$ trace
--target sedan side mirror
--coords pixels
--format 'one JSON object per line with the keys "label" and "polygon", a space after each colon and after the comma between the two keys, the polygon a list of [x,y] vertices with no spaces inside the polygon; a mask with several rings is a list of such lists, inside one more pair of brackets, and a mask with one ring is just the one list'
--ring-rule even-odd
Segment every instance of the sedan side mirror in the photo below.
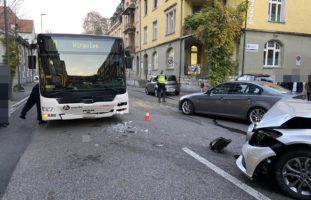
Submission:
{"label": "sedan side mirror", "polygon": [[126,65],[127,70],[128,69],[132,69],[132,58],[130,57],[126,57],[125,59]]}

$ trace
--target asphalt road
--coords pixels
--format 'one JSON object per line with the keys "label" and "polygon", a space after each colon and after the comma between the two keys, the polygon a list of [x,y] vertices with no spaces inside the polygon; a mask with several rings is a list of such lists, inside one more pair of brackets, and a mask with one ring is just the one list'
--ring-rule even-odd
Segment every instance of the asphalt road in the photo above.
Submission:
{"label": "asphalt road", "polygon": [[[15,169],[2,200],[39,200],[46,199],[50,200],[67,199],[191,199],[289,199],[283,196],[272,181],[268,179],[252,182],[242,175],[236,167],[234,156],[240,153],[242,144],[245,140],[243,133],[248,126],[242,122],[220,119],[204,116],[185,116],[177,110],[177,97],[168,98],[166,103],[158,103],[155,97],[145,95],[140,89],[130,88],[130,114],[95,120],[54,121],[44,125],[38,126],[34,124],[34,118],[28,125],[32,124],[31,140]],[[208,147],[210,140],[220,136],[234,140],[222,154],[211,152]],[[186,151],[190,150],[204,159],[205,165]],[[150,121],[144,121],[145,113],[150,112]],[[23,130],[18,129],[18,134],[22,134]],[[226,172],[223,176],[220,172]]]}
{"label": "asphalt road", "polygon": [[0,126],[0,198],[2,197],[13,172],[20,158],[24,152],[31,140],[32,134],[36,128],[37,124],[35,122],[36,114],[33,109],[28,113],[27,120],[23,120],[18,117],[20,109],[11,115],[10,121],[10,125],[5,128]]}

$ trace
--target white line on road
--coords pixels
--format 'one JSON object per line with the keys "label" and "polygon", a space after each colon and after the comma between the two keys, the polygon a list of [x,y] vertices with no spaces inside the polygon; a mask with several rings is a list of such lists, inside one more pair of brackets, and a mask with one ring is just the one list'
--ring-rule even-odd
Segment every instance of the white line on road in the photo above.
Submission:
{"label": "white line on road", "polygon": [[10,106],[10,115],[11,115],[20,107],[21,107],[24,102],[27,101],[27,100],[29,96],[26,97],[13,105]]}
{"label": "white line on road", "polygon": [[210,162],[204,158],[197,154],[188,148],[186,147],[182,150],[203,164],[215,172],[241,189],[250,195],[259,200],[272,200],[261,193],[247,185],[231,175],[226,172]]}

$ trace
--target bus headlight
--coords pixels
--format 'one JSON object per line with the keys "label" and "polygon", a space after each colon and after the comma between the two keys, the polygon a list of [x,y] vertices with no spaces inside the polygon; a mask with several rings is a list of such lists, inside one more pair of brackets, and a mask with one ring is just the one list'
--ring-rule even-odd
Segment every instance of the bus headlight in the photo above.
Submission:
{"label": "bus headlight", "polygon": [[41,108],[43,112],[49,112],[53,111],[53,107],[43,107]]}

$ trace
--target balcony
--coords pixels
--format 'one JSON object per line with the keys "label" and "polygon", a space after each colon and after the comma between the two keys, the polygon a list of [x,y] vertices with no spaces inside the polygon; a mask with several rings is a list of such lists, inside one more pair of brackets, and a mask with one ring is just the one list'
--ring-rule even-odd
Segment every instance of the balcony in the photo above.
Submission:
{"label": "balcony", "polygon": [[123,32],[124,34],[128,34],[135,33],[135,29],[136,29],[134,25],[131,23],[127,24],[125,24],[124,27],[124,31]]}
{"label": "balcony", "polygon": [[135,9],[136,9],[135,4],[134,2],[133,2],[129,4],[124,10],[122,14],[125,15],[134,15]]}

